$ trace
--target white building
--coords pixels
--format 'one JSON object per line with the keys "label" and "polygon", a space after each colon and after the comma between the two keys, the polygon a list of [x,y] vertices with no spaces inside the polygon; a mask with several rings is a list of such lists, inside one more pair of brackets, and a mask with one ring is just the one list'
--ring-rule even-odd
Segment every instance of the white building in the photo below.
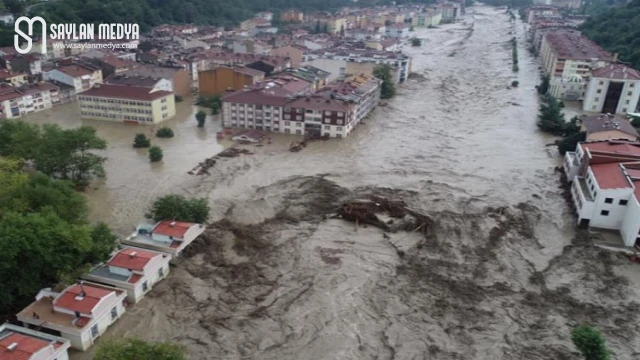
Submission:
{"label": "white building", "polygon": [[586,80],[590,78],[592,69],[600,68],[609,64],[614,60],[613,56],[601,48],[595,43],[578,32],[572,31],[553,31],[545,34],[542,40],[540,50],[540,57],[545,73],[553,77],[562,77],[566,78],[575,74],[582,76]]}
{"label": "white building", "polygon": [[385,36],[393,38],[406,38],[409,36],[409,32],[410,28],[408,25],[404,24],[393,24],[391,25],[386,27],[385,32]]}
{"label": "white building", "polygon": [[5,85],[0,87],[0,118],[17,118],[29,114],[52,108],[54,104],[60,103],[59,92],[59,87],[47,82],[43,83],[27,85],[17,88]]}
{"label": "white building", "polygon": [[616,114],[624,114],[636,112],[640,97],[640,71],[633,69],[621,64],[612,64],[593,71],[593,75],[588,84],[583,104],[583,111],[589,111]]}
{"label": "white building", "polygon": [[103,82],[101,69],[96,66],[88,65],[70,64],[72,65],[64,65],[52,70],[45,72],[43,75],[44,80],[54,80],[74,87],[77,94],[89,90],[95,85]]}
{"label": "white building", "polygon": [[21,327],[5,323],[0,326],[0,359],[5,360],[68,360],[68,350],[70,346],[69,340]]}
{"label": "white building", "polygon": [[572,101],[581,100],[584,98],[586,90],[586,84],[581,76],[577,74],[573,74],[566,77],[555,77],[550,80],[548,93],[552,96],[558,99]]}
{"label": "white building", "polygon": [[17,319],[27,327],[38,328],[45,328],[51,331],[59,332],[61,337],[69,340],[72,348],[84,351],[91,347],[97,338],[104,334],[108,327],[120,318],[126,310],[124,303],[126,292],[120,289],[96,284],[79,283],[69,287],[59,293],[54,291],[49,288],[41,290],[36,297],[36,301],[17,314]]}
{"label": "white building", "polygon": [[154,285],[165,278],[169,272],[169,263],[172,258],[170,254],[157,252],[130,247],[126,247],[118,251],[109,261],[94,268],[87,274],[83,275],[83,279],[114,286],[127,291],[127,301],[131,303],[136,303],[144,297],[148,291],[152,289]]}
{"label": "white building", "polygon": [[564,166],[566,175],[572,179],[571,192],[578,218],[578,222],[581,227],[590,227],[620,231],[625,245],[629,246],[640,245],[640,182],[640,143],[625,141],[603,141],[579,144],[575,152],[566,154]]}
{"label": "white building", "polygon": [[155,224],[143,224],[139,225],[133,234],[122,241],[125,244],[162,252],[177,256],[192,242],[203,233],[206,229],[204,225],[200,224],[176,221],[166,220]]}

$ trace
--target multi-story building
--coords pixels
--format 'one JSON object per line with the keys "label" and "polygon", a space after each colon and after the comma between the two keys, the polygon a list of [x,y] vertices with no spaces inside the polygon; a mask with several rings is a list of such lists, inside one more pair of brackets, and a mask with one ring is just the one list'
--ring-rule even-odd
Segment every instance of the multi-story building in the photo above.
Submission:
{"label": "multi-story building", "polygon": [[70,346],[69,340],[41,332],[5,323],[0,326],[0,359],[5,360],[68,360],[68,350]]}
{"label": "multi-story building", "polygon": [[300,11],[296,10],[287,10],[289,11],[285,11],[280,14],[280,21],[285,22],[302,22],[304,19],[304,13]]}
{"label": "multi-story building", "polygon": [[173,92],[173,85],[171,81],[165,78],[152,77],[136,75],[113,75],[105,79],[105,84],[118,85],[130,86],[137,87],[142,87],[150,89],[150,92],[158,91],[162,91]]}
{"label": "multi-story building", "polygon": [[192,223],[170,220],[166,220],[154,224],[150,223],[144,223],[139,225],[134,233],[122,241],[124,244],[170,254],[177,257],[186,247],[203,233],[206,229],[203,224]]}
{"label": "multi-story building", "polygon": [[37,295],[35,301],[17,314],[17,319],[27,327],[34,328],[44,328],[57,333],[63,338],[69,340],[72,347],[83,352],[93,345],[97,338],[104,334],[107,329],[125,313],[126,307],[124,303],[126,296],[126,292],[120,289],[96,284],[89,284],[81,282],[65,289],[61,292],[56,292],[49,288],[41,290]]}
{"label": "multi-story building", "polygon": [[77,96],[80,113],[82,118],[140,124],[156,124],[167,120],[175,116],[175,98],[173,92],[160,90],[152,91],[148,88],[123,85],[101,84]]}
{"label": "multi-story building", "polygon": [[81,277],[87,280],[113,286],[127,291],[127,301],[131,303],[136,303],[144,297],[153,287],[157,283],[165,278],[168,274],[170,269],[169,263],[172,258],[170,254],[157,252],[131,247],[125,247],[112,256],[107,262],[96,267]]}
{"label": "multi-story building", "polygon": [[247,86],[251,86],[263,80],[265,76],[264,72],[250,68],[238,66],[232,67],[223,66],[212,70],[203,71],[198,73],[199,89],[199,93],[203,95],[221,95],[228,91],[237,91]]}
{"label": "multi-story building", "polygon": [[429,27],[436,26],[440,24],[442,20],[442,10],[438,8],[439,9],[430,9],[424,12],[416,13],[412,19],[412,26],[417,27]]}
{"label": "multi-story building", "polygon": [[626,246],[640,245],[640,179],[640,143],[621,141],[600,142],[582,143],[578,145],[575,153],[567,153],[565,160],[565,171],[568,177],[573,175],[572,180],[571,192],[580,227],[590,227],[620,231],[623,241]]}
{"label": "multi-story building", "polygon": [[60,66],[43,74],[43,79],[58,81],[74,87],[77,94],[84,92],[94,87],[94,85],[102,83],[103,82],[102,73],[101,68],[83,61],[82,64],[76,63]]}
{"label": "multi-story building", "polygon": [[27,75],[26,73],[7,71],[9,70],[0,70],[0,83],[7,83],[14,87],[18,87],[23,85],[28,82]]}
{"label": "multi-story building", "polygon": [[55,104],[60,103],[59,94],[59,87],[47,82],[42,83],[30,84],[17,88],[7,85],[0,86],[0,118],[17,118],[29,114],[51,108]]}
{"label": "multi-story building", "polygon": [[567,77],[574,74],[582,76],[585,80],[588,79],[593,69],[599,68],[607,65],[614,60],[613,56],[588,39],[577,32],[562,31],[558,32],[547,33],[542,40],[540,55],[545,73],[553,77]]}
{"label": "multi-story building", "polygon": [[410,28],[409,25],[405,24],[393,24],[385,27],[385,34],[387,37],[396,38],[405,38],[409,36],[409,32]]}
{"label": "multi-story building", "polygon": [[586,142],[609,140],[620,140],[637,141],[639,137],[637,130],[632,126],[629,120],[610,114],[601,114],[599,115],[589,116],[582,119],[582,129],[586,134]]}
{"label": "multi-story building", "polygon": [[314,66],[330,72],[332,71],[324,68],[318,63],[312,61],[318,59],[342,60],[349,62],[362,63],[385,64],[396,70],[395,75],[395,79],[397,83],[401,83],[406,80],[411,69],[411,58],[404,54],[400,53],[362,49],[358,49],[351,47],[338,47],[331,49],[323,49],[309,52],[304,55],[304,60]]}
{"label": "multi-story building", "polygon": [[5,67],[10,71],[18,72],[22,72],[31,75],[37,75],[42,73],[42,62],[39,55],[35,54],[20,54],[16,55],[10,55],[3,57],[2,61]]}
{"label": "multi-story building", "polygon": [[191,80],[189,72],[184,68],[173,66],[138,65],[135,68],[118,73],[118,75],[131,76],[135,76],[166,79],[172,83],[172,90],[175,94],[175,95],[184,97],[191,95]]}
{"label": "multi-story building", "polygon": [[527,9],[526,14],[527,17],[526,20],[528,24],[533,24],[535,20],[539,17],[559,16],[558,8],[554,6],[549,6],[539,5],[537,6],[532,6]]}
{"label": "multi-story building", "polygon": [[592,76],[588,83],[585,97],[583,103],[583,110],[597,112],[615,114],[625,114],[635,112],[639,105],[640,93],[640,71],[633,69],[621,64],[611,64],[593,71]]}

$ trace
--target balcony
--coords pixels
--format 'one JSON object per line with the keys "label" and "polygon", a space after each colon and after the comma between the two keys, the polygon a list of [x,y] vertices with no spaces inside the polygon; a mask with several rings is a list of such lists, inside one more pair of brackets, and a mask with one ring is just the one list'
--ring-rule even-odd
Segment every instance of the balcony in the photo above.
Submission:
{"label": "balcony", "polygon": [[579,177],[577,178],[578,182],[577,190],[579,190],[579,194],[581,197],[583,201],[593,202],[593,199],[589,190],[588,186],[584,177]]}

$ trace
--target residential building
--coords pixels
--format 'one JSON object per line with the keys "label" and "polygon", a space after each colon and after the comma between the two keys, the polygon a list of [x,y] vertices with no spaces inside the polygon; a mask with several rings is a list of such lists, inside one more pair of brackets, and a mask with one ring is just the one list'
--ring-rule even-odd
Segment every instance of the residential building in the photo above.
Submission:
{"label": "residential building", "polygon": [[638,133],[629,120],[609,114],[602,114],[591,116],[582,119],[582,130],[586,132],[586,142],[621,139],[631,141],[637,141],[639,137]]}
{"label": "residential building", "polygon": [[175,98],[173,92],[161,90],[153,91],[149,88],[125,85],[101,84],[77,96],[81,118],[140,124],[156,124],[168,120],[175,116]]}
{"label": "residential building", "polygon": [[203,95],[218,95],[226,93],[228,91],[237,91],[247,86],[251,86],[263,80],[265,76],[264,72],[250,68],[238,66],[232,67],[223,66],[215,69],[203,71],[198,73],[199,89],[199,93]]}
{"label": "residential building", "polygon": [[145,223],[138,226],[135,232],[124,240],[122,242],[127,245],[158,251],[170,254],[177,257],[185,248],[205,231],[205,226],[200,224],[169,220],[165,220],[154,224],[149,224]]}
{"label": "residential building", "polygon": [[592,161],[593,158],[600,158],[607,157],[618,162],[623,162],[637,159],[640,160],[640,143],[631,141],[621,140],[607,140],[609,141],[587,142],[578,144],[575,152],[566,152],[563,164],[565,174],[568,182],[572,182],[578,176],[583,176],[588,166]]}
{"label": "residential building", "polygon": [[48,81],[59,88],[58,94],[58,98],[52,97],[52,103],[54,106],[68,103],[76,101],[76,95],[74,87],[63,83],[51,80],[53,81]]}
{"label": "residential building", "polygon": [[89,284],[81,282],[65,289],[61,292],[57,292],[49,288],[41,290],[37,295],[35,301],[17,314],[17,319],[29,328],[41,328],[60,333],[60,337],[67,339],[72,347],[78,350],[85,351],[93,345],[96,339],[105,333],[108,327],[117,321],[126,311],[126,307],[124,303],[126,296],[126,292],[120,289],[96,284]]}
{"label": "residential building", "polygon": [[140,65],[130,70],[120,72],[119,75],[138,76],[157,78],[162,78],[171,81],[173,90],[176,96],[186,97],[191,94],[191,79],[189,73],[186,69],[178,67],[155,66],[151,65]]}
{"label": "residential building", "polygon": [[86,91],[103,82],[102,73],[101,69],[94,65],[82,62],[82,64],[76,63],[60,66],[43,74],[43,80],[54,80],[74,87],[76,94]]}
{"label": "residential building", "polygon": [[0,70],[0,83],[6,83],[12,85],[10,86],[18,87],[27,83],[28,81],[27,74],[20,72],[14,72],[6,70]]}
{"label": "residential building", "polygon": [[541,46],[540,55],[545,73],[553,77],[567,77],[574,74],[578,74],[586,80],[590,77],[591,70],[605,66],[614,60],[613,56],[588,39],[577,32],[562,31],[548,33],[544,36]]}
{"label": "residential building", "polygon": [[125,247],[117,252],[107,262],[96,267],[81,277],[84,279],[95,282],[113,286],[126,290],[128,303],[136,303],[144,297],[153,287],[157,283],[165,278],[168,274],[170,270],[169,263],[172,258],[170,254],[158,252],[131,247]]}
{"label": "residential building", "polygon": [[441,22],[448,23],[455,22],[461,14],[461,7],[460,3],[441,3],[443,4],[438,4],[438,8],[440,8],[442,12]]}
{"label": "residential building", "polygon": [[527,9],[526,14],[527,16],[525,21],[529,24],[533,24],[536,19],[540,17],[559,16],[559,9],[554,6],[548,6],[540,5],[538,6],[532,6]]}
{"label": "residential building", "polygon": [[596,112],[616,114],[625,114],[635,112],[639,105],[640,93],[640,71],[633,69],[621,64],[612,64],[597,69],[593,71],[592,77],[588,83],[585,97],[583,103],[583,110]]}
{"label": "residential building", "polygon": [[6,25],[10,25],[14,24],[15,20],[14,16],[11,12],[2,10],[4,11],[0,11],[0,22],[2,22]]}
{"label": "residential building", "polygon": [[328,82],[328,80],[331,74],[328,72],[318,68],[307,65],[296,68],[287,69],[286,74],[287,74],[306,81],[311,84],[311,89],[315,91],[325,86]]}
{"label": "residential building", "polygon": [[405,38],[409,37],[409,31],[410,29],[409,25],[402,23],[398,24],[393,24],[389,26],[386,26],[385,30],[385,34],[387,37],[396,38]]}
{"label": "residential building", "polygon": [[0,326],[0,359],[5,360],[68,360],[68,350],[70,346],[69,340],[37,331],[31,330],[26,328],[5,323]]}
{"label": "residential building", "polygon": [[135,62],[130,61],[121,59],[113,55],[107,55],[97,58],[84,58],[85,61],[92,63],[101,68],[103,78],[105,79],[110,76],[124,72],[131,69],[135,66]]}
{"label": "residential building", "polygon": [[289,11],[285,11],[280,14],[280,21],[283,22],[302,22],[304,19],[304,13],[300,11],[296,10],[287,10]]}
{"label": "residential building", "polygon": [[59,89],[56,85],[46,82],[30,84],[17,88],[7,85],[0,86],[0,118],[16,118],[36,112],[52,108],[53,105],[59,103]]}
{"label": "residential building", "polygon": [[135,75],[121,75],[113,75],[105,79],[105,84],[139,87],[148,88],[150,92],[159,91],[174,92],[172,82],[165,78],[151,77]]}
{"label": "residential building", "polygon": [[270,51],[270,55],[280,57],[289,58],[291,67],[296,68],[302,63],[304,54],[308,49],[300,45],[285,45],[273,49]]}
{"label": "residential building", "polygon": [[250,39],[246,39],[244,40],[237,40],[233,42],[232,49],[233,53],[240,54],[249,54],[264,55],[268,55],[273,47],[272,46],[261,41]]}
{"label": "residential building", "polygon": [[558,99],[563,100],[575,101],[584,99],[586,91],[586,85],[581,75],[576,74],[572,74],[567,77],[554,77],[550,79],[548,94]]}
{"label": "residential building", "polygon": [[292,95],[291,92],[281,88],[274,83],[264,83],[252,88],[243,89],[225,96],[221,98],[222,104],[222,114],[223,126],[227,128],[243,128],[279,132],[284,132],[284,124],[281,123],[282,119],[283,107]]}
{"label": "residential building", "polygon": [[16,55],[8,55],[3,57],[2,61],[7,70],[15,72],[20,72],[25,73],[29,75],[37,75],[42,73],[42,62],[40,56],[36,54],[20,54]]}

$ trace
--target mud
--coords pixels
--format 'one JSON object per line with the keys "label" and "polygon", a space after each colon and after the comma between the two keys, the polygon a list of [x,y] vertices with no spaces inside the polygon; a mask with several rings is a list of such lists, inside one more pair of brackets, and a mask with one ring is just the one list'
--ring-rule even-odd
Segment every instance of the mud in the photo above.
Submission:
{"label": "mud", "polygon": [[[520,48],[519,74],[511,73],[509,42],[514,33],[524,47],[522,22],[512,22],[504,11],[480,6],[470,8],[464,22],[416,31],[423,42],[422,48],[405,48],[414,58],[412,71],[417,74],[399,89],[398,97],[385,103],[349,139],[312,142],[300,153],[288,151],[292,137],[274,135],[274,142],[254,151],[254,155],[224,159],[210,169],[211,176],[189,176],[186,171],[210,155],[186,157],[151,176],[146,170],[137,174],[148,182],[129,186],[116,182],[118,175],[107,179],[109,191],[94,194],[93,202],[106,199],[115,207],[103,206],[99,215],[128,232],[132,220],[144,212],[149,198],[169,192],[209,198],[214,216],[204,239],[195,243],[175,265],[170,275],[114,325],[104,338],[131,336],[182,343],[193,359],[580,359],[568,336],[572,326],[587,322],[601,328],[618,360],[639,358],[640,338],[638,332],[639,266],[591,246],[588,234],[576,231],[554,168],[558,163],[557,152],[544,146],[553,140],[535,130],[537,62]],[[513,79],[521,82],[519,88],[505,89]],[[89,359],[90,353],[74,354],[74,359]]]}

